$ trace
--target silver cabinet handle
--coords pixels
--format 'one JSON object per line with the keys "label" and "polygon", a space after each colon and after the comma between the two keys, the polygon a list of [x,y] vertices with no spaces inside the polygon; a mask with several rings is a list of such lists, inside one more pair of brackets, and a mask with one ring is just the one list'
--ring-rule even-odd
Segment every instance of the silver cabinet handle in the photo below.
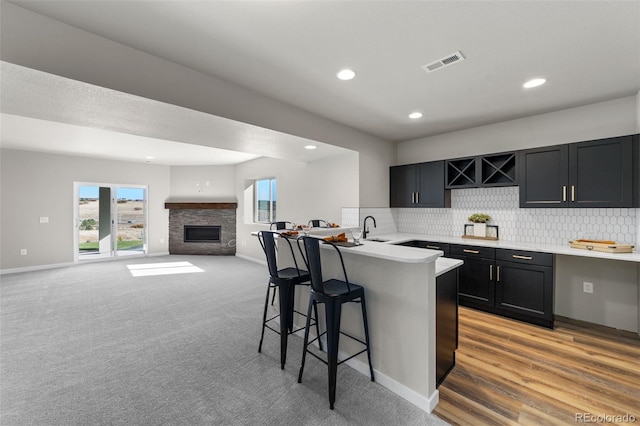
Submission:
{"label": "silver cabinet handle", "polygon": [[571,188],[571,201],[574,202],[575,202],[575,185],[572,185]]}
{"label": "silver cabinet handle", "polygon": [[416,203],[419,204],[419,192],[416,192]]}
{"label": "silver cabinet handle", "polygon": [[500,282],[500,266],[497,266],[497,280],[495,281]]}
{"label": "silver cabinet handle", "polygon": [[490,265],[490,281],[494,280],[493,279],[493,265]]}
{"label": "silver cabinet handle", "polygon": [[566,202],[567,200],[567,186],[565,185],[563,185],[563,202]]}
{"label": "silver cabinet handle", "polygon": [[464,249],[463,250],[464,253],[479,254],[479,251],[476,250]]}
{"label": "silver cabinet handle", "polygon": [[415,203],[415,192],[412,192],[412,198],[411,202],[412,204]]}
{"label": "silver cabinet handle", "polygon": [[532,256],[513,255],[512,255],[513,258],[515,259],[528,260],[532,260]]}

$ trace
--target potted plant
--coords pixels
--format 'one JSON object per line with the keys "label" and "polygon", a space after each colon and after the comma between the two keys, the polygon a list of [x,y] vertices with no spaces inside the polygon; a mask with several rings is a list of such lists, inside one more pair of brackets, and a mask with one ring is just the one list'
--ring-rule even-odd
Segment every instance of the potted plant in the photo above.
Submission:
{"label": "potted plant", "polygon": [[474,213],[468,217],[468,221],[472,222],[474,225],[474,236],[482,237],[486,237],[486,223],[491,220],[491,216],[481,213]]}

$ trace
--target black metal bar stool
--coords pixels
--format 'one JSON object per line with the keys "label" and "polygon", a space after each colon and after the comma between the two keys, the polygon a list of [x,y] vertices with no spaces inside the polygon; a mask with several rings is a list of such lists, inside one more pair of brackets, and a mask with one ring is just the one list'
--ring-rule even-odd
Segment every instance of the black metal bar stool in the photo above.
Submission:
{"label": "black metal bar stool", "polygon": [[326,227],[328,226],[328,222],[324,220],[320,219],[313,219],[308,222],[308,226],[309,225],[313,227]]}
{"label": "black metal bar stool", "polygon": [[276,229],[277,230],[290,230],[294,229],[294,224],[293,222],[285,221],[278,221],[276,222],[271,222],[270,225],[270,230]]}
{"label": "black metal bar stool", "polygon": [[[258,238],[266,256],[269,273],[268,285],[264,309],[260,343],[258,352],[261,352],[266,327],[280,335],[281,345],[281,366],[283,370],[286,360],[287,342],[289,334],[302,330],[303,328],[293,329],[293,313],[304,314],[294,309],[295,285],[309,285],[310,274],[306,271],[299,269],[291,243],[287,238],[280,238],[280,241],[286,241],[291,251],[295,267],[278,268],[275,236],[279,234],[268,231],[259,231]],[[279,288],[279,313],[267,320],[269,293],[272,288]],[[279,330],[271,327],[269,323],[280,316],[280,325]],[[317,305],[314,303],[316,332],[319,333],[317,318]]]}
{"label": "black metal bar stool", "polygon": [[[310,354],[328,366],[329,399],[330,409],[334,409],[337,374],[337,366],[366,351],[370,370],[371,381],[375,381],[371,358],[370,344],[366,309],[365,292],[363,286],[349,283],[342,255],[338,247],[333,244],[329,243],[338,253],[344,275],[344,281],[336,279],[331,279],[324,281],[322,277],[319,239],[311,237],[302,237],[306,255],[305,260],[310,276],[311,282],[310,297],[308,307],[308,315],[306,324],[302,359],[297,383],[301,383],[306,357],[306,353]],[[309,343],[310,316],[312,307],[316,307],[317,302],[325,304],[326,327],[327,345],[327,357],[326,361],[309,350],[308,346],[316,340],[320,341],[321,334]],[[340,330],[341,312],[343,303],[353,302],[361,304],[364,329],[365,342]],[[348,358],[338,362],[338,350],[340,333],[364,345],[364,349]]]}

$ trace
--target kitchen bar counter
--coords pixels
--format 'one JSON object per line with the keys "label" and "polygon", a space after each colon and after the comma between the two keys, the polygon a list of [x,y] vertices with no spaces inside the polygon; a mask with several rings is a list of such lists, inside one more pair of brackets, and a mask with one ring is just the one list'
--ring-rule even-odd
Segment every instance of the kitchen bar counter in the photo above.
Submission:
{"label": "kitchen bar counter", "polygon": [[[461,265],[463,261],[442,258],[443,252],[391,245],[365,240],[363,246],[341,247],[349,282],[365,286],[373,367],[376,374],[376,382],[406,399],[427,412],[431,412],[438,402],[438,393],[436,386],[436,273],[442,274]],[[361,312],[359,304],[348,304],[343,307],[341,330],[357,337],[363,338],[363,329]],[[321,245],[323,276],[324,280],[332,278],[344,279],[338,255],[331,245]],[[362,346],[343,337],[340,341],[339,358],[344,359],[359,351]],[[306,313],[309,295],[307,288],[296,288],[295,309]],[[366,356],[362,354],[348,361],[348,365],[365,375],[369,374]],[[280,267],[293,264],[289,249],[278,251]],[[336,404],[340,404],[340,374],[338,371],[338,391]],[[323,310],[319,309],[320,323],[324,323]],[[290,354],[288,358],[293,359],[302,354]],[[301,256],[294,250],[296,257]]]}

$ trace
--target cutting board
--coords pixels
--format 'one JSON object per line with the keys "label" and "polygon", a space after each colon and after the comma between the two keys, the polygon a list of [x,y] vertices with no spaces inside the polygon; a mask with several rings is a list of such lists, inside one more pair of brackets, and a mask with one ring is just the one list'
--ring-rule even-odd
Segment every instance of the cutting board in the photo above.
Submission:
{"label": "cutting board", "polygon": [[629,253],[633,252],[634,246],[629,244],[618,244],[612,241],[608,241],[588,240],[579,239],[570,241],[570,246],[573,248],[582,249],[601,252],[614,253]]}

